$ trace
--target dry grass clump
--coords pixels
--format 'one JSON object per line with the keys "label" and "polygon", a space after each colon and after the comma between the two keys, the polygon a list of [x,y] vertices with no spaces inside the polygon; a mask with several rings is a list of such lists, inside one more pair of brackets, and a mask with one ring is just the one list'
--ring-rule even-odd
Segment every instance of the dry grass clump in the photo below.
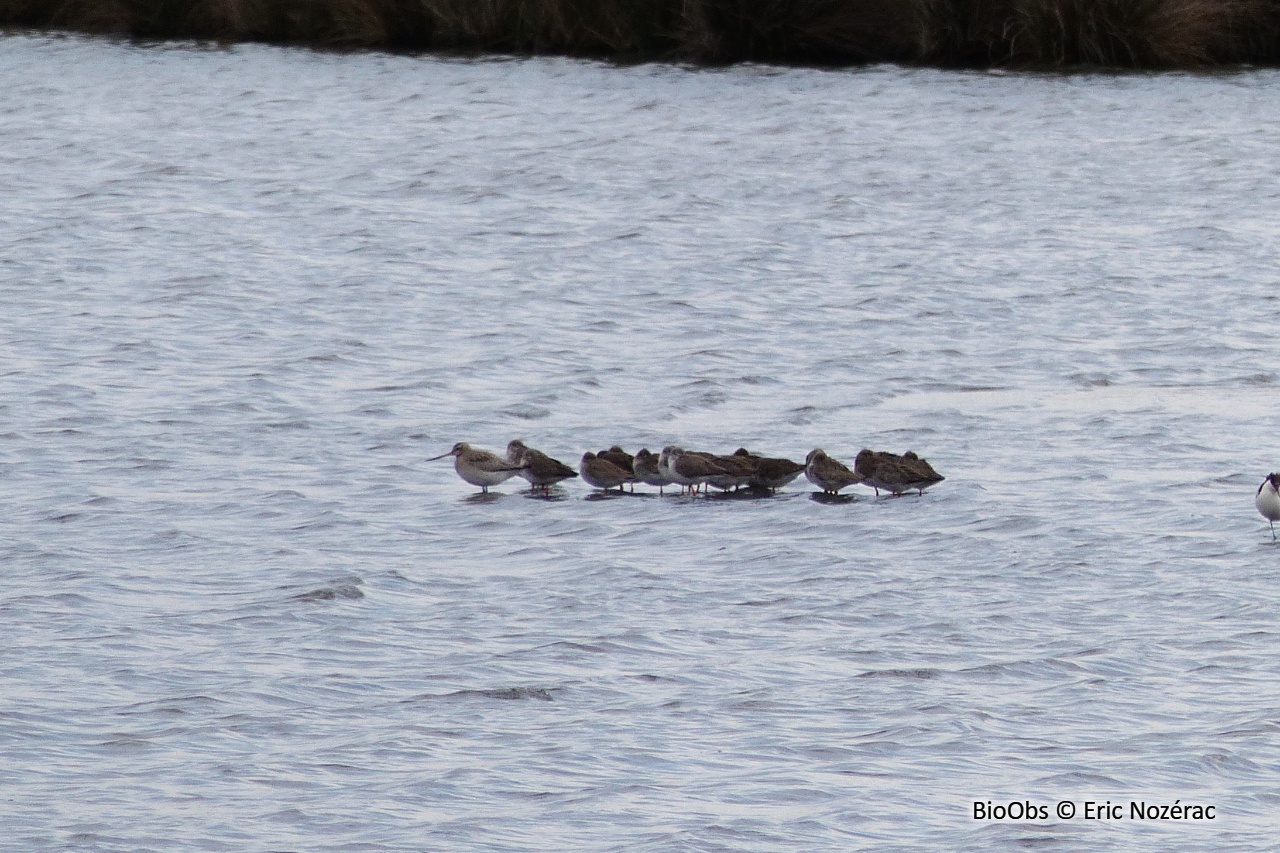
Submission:
{"label": "dry grass clump", "polygon": [[[997,65],[1057,67],[1086,65],[1131,68],[1160,68],[1197,66],[1223,61],[1234,62],[1251,61],[1240,38],[1265,19],[1268,6],[1280,5],[1264,0],[922,0],[922,55],[937,62],[971,65]],[[1279,32],[1272,23],[1268,28],[1273,42]]]}
{"label": "dry grass clump", "polygon": [[446,50],[451,49],[609,55],[655,54],[671,50],[681,0],[349,0],[0,0],[0,25],[121,34],[146,39],[176,38],[221,41],[258,41],[311,44],[328,47],[376,47],[396,49]]}
{"label": "dry grass clump", "polygon": [[917,0],[686,0],[683,5],[677,51],[682,54],[705,61],[729,62],[746,60],[843,64],[883,61],[915,61],[917,53]]}
{"label": "dry grass clump", "polygon": [[546,53],[637,58],[663,58],[715,63],[754,61],[842,64],[888,61],[956,66],[1172,68],[1225,63],[1280,63],[1280,0],[0,0],[0,25],[123,34],[139,38],[302,43],[332,47]]}

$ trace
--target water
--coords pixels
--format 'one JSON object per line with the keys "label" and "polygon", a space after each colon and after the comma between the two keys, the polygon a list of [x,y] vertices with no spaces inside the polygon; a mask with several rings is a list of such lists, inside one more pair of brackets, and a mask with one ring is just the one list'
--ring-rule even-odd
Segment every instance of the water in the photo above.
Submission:
{"label": "water", "polygon": [[[1275,843],[1279,553],[1251,498],[1276,459],[1280,97],[1277,72],[1063,77],[869,69],[615,67],[560,59],[482,61],[243,48],[157,47],[12,35],[1,40],[0,491],[4,498],[0,611],[0,847],[16,850],[985,850],[1269,850]],[[861,446],[925,454],[948,480],[922,497],[816,502],[804,480],[762,500],[595,496],[578,480],[539,500],[508,482],[483,499],[434,456],[461,440],[497,450],[516,437],[569,462],[608,445],[751,450],[800,458],[815,446],[849,462]],[[973,802],[1076,803],[1076,819],[974,821]],[[1134,821],[1129,802],[1216,806],[1213,821]],[[1122,803],[1122,819],[1084,821],[1084,801]]]}

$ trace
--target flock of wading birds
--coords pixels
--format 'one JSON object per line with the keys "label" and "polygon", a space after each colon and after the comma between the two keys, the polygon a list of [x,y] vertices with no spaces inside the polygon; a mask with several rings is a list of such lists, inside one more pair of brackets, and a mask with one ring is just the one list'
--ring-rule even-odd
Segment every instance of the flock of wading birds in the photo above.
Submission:
{"label": "flock of wading birds", "polygon": [[864,449],[858,453],[852,469],[818,449],[810,451],[804,465],[785,458],[761,457],[742,448],[726,456],[667,446],[658,455],[644,448],[633,456],[616,445],[598,453],[584,453],[578,471],[515,439],[509,443],[505,457],[461,442],[428,462],[453,456],[456,473],[465,481],[485,491],[517,475],[531,483],[531,489],[549,494],[553,485],[578,475],[588,484],[600,490],[619,489],[628,484],[643,483],[663,490],[671,485],[693,494],[713,488],[725,491],[748,488],[771,493],[794,480],[802,473],[825,494],[835,495],[848,486],[863,485],[898,496],[911,491],[920,493],[944,479],[926,460],[909,451],[901,455]]}
{"label": "flock of wading birds", "polygon": [[[531,488],[549,494],[553,484],[578,476],[595,488],[607,490],[638,482],[660,488],[675,486],[694,495],[711,487],[725,491],[748,488],[771,493],[795,480],[802,473],[825,494],[835,495],[850,485],[863,485],[898,496],[913,490],[922,495],[925,489],[945,479],[927,461],[910,451],[900,455],[863,448],[857,455],[852,469],[818,449],[811,450],[803,465],[784,458],[761,457],[742,448],[726,456],[668,446],[657,455],[643,448],[633,456],[616,445],[598,453],[584,453],[578,473],[567,465],[525,445],[520,439],[509,442],[505,457],[459,442],[448,452],[432,458],[428,462],[453,456],[456,473],[465,481],[485,491],[517,475],[530,482]],[[1280,519],[1280,473],[1270,473],[1258,488],[1254,502],[1260,514],[1270,522],[1273,539],[1277,539],[1273,524]]]}

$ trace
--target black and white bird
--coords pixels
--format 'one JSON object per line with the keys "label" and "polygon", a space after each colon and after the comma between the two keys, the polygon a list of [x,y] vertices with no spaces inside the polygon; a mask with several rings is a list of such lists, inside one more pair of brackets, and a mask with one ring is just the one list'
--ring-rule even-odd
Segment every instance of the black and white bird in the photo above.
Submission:
{"label": "black and white bird", "polygon": [[1260,514],[1270,522],[1273,540],[1277,538],[1274,528],[1274,522],[1280,519],[1280,474],[1270,473],[1258,488],[1255,500],[1255,504]]}

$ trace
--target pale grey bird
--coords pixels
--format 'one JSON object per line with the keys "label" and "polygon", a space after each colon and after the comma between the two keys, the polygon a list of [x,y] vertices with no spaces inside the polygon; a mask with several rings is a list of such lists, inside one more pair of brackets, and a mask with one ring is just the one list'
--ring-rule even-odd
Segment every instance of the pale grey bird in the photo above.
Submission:
{"label": "pale grey bird", "polygon": [[648,485],[659,487],[661,495],[665,486],[675,484],[675,480],[661,471],[659,463],[661,457],[645,448],[638,451],[633,458],[632,469],[635,479]]}
{"label": "pale grey bird", "polygon": [[426,460],[432,461],[451,456],[455,459],[454,465],[456,473],[467,483],[481,487],[483,492],[487,493],[489,486],[500,484],[523,470],[523,466],[512,463],[490,452],[472,447],[464,442],[459,442],[448,452]]}

